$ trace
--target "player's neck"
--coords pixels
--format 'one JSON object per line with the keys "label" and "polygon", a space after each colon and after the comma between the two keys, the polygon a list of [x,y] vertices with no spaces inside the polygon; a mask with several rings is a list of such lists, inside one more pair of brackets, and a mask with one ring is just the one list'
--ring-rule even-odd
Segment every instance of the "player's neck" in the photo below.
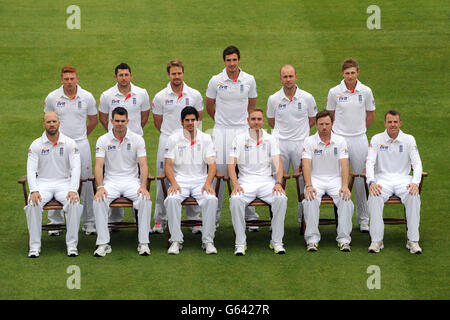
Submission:
{"label": "player's neck", "polygon": [[125,136],[126,136],[127,130],[128,129],[126,129],[122,131],[118,131],[113,128],[112,130],[114,137],[120,141],[122,141]]}
{"label": "player's neck", "polygon": [[291,102],[293,98],[294,97],[296,92],[297,86],[293,86],[295,87],[289,88],[284,87],[283,89],[286,96]]}
{"label": "player's neck", "polygon": [[182,83],[179,85],[178,86],[172,83],[170,83],[172,91],[178,96],[180,96],[182,94],[183,90],[183,83]]}
{"label": "player's neck", "polygon": [[75,97],[76,95],[78,86],[77,85],[72,88],[63,87],[64,94],[69,98],[71,99]]}
{"label": "player's neck", "polygon": [[59,138],[59,130],[58,132],[52,135],[47,132],[46,131],[46,135],[49,141],[54,144],[57,143],[57,142]]}
{"label": "player's neck", "polygon": [[228,70],[226,70],[228,76],[230,80],[235,81],[239,78],[240,70],[238,67],[237,70],[232,72],[231,72]]}
{"label": "player's neck", "polygon": [[118,85],[118,89],[121,94],[125,96],[127,96],[131,91],[131,84],[125,85],[127,86],[121,86],[119,83]]}
{"label": "player's neck", "polygon": [[256,129],[250,128],[249,130],[249,134],[251,138],[258,142],[260,139],[262,135],[262,133],[261,129]]}
{"label": "player's neck", "polygon": [[357,80],[356,80],[352,83],[347,83],[344,79],[344,82],[346,86],[347,89],[351,91],[354,91],[356,87],[357,83]]}
{"label": "player's neck", "polygon": [[190,140],[192,142],[195,140],[197,132],[196,133],[196,129],[195,128],[192,132],[185,129],[184,128],[183,133],[186,139]]}
{"label": "player's neck", "polygon": [[319,136],[321,140],[321,141],[327,145],[330,143],[331,139],[331,133],[322,135],[319,132]]}

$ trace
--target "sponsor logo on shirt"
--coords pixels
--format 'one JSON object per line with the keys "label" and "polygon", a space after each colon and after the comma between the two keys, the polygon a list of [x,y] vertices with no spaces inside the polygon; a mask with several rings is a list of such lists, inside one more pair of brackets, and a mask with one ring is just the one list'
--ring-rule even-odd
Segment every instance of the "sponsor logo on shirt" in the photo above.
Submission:
{"label": "sponsor logo on shirt", "polygon": [[46,149],[42,148],[40,154],[43,155],[49,155],[50,153],[50,149]]}
{"label": "sponsor logo on shirt", "polygon": [[347,96],[341,95],[339,95],[337,96],[338,102],[348,102],[349,100]]}
{"label": "sponsor logo on shirt", "polygon": [[65,101],[57,101],[56,103],[56,107],[65,107]]}
{"label": "sponsor logo on shirt", "polygon": [[218,89],[221,90],[225,90],[225,92],[228,88],[228,86],[221,83],[218,84]]}
{"label": "sponsor logo on shirt", "polygon": [[111,105],[116,105],[120,104],[120,99],[114,99],[114,97],[111,101]]}
{"label": "sponsor logo on shirt", "polygon": [[323,151],[324,150],[320,149],[315,148],[314,151],[314,155],[322,155]]}
{"label": "sponsor logo on shirt", "polygon": [[381,144],[380,147],[380,151],[388,151],[388,146],[383,144]]}
{"label": "sponsor logo on shirt", "polygon": [[286,104],[279,103],[278,105],[278,109],[281,110],[282,110],[286,109]]}
{"label": "sponsor logo on shirt", "polygon": [[165,105],[173,105],[174,100],[172,99],[168,100],[170,99],[165,99]]}
{"label": "sponsor logo on shirt", "polygon": [[247,151],[249,151],[251,148],[251,146],[247,144],[244,145],[244,150]]}
{"label": "sponsor logo on shirt", "polygon": [[108,152],[112,151],[116,151],[116,146],[114,145],[107,145],[107,150]]}

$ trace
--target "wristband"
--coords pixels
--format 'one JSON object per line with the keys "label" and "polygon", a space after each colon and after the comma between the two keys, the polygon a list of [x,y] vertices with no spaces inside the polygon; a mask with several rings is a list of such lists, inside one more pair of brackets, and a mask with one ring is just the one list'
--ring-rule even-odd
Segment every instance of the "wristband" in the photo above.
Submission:
{"label": "wristband", "polygon": [[306,185],[305,188],[310,187],[312,187],[312,185]]}
{"label": "wristband", "polygon": [[102,184],[101,186],[97,186],[97,190],[101,188],[105,188],[104,187]]}
{"label": "wristband", "polygon": [[369,185],[369,189],[371,185],[375,183],[375,181],[373,181],[369,182],[369,183],[368,187]]}
{"label": "wristband", "polygon": [[282,182],[278,181],[276,181],[275,184],[279,184],[282,185]]}

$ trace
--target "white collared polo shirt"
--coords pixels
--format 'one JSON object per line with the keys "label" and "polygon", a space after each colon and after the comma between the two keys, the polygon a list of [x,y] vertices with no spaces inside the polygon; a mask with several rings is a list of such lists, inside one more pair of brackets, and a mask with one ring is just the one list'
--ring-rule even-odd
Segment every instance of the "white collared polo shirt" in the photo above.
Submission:
{"label": "white collared polo shirt", "polygon": [[155,95],[152,104],[152,110],[153,114],[162,115],[163,119],[161,126],[161,133],[169,136],[176,130],[182,128],[181,121],[181,111],[187,106],[193,106],[198,112],[203,111],[203,99],[199,91],[196,90],[183,83],[183,90],[180,96],[174,93],[169,82],[166,87]]}
{"label": "white collared polo shirt", "polygon": [[291,101],[286,95],[283,88],[269,97],[267,104],[267,118],[275,118],[275,126],[272,134],[277,138],[281,140],[286,140],[301,141],[308,137],[310,132],[309,119],[311,117],[315,117],[317,110],[317,106],[314,97],[309,93],[297,87],[296,92]]}
{"label": "white collared polo shirt", "polygon": [[[109,119],[111,119],[113,110],[117,107],[124,107],[128,112],[128,118],[130,121],[128,125],[128,129],[143,137],[143,130],[141,126],[141,113],[150,109],[149,96],[146,89],[134,85],[130,82],[131,88],[130,93],[125,97],[119,90],[117,84],[109,89],[103,92],[100,97],[99,108],[100,112],[109,114]],[[108,120],[108,130],[112,130],[112,124]]]}
{"label": "white collared polo shirt", "polygon": [[414,169],[412,182],[419,185],[422,173],[422,165],[415,139],[412,135],[406,134],[400,131],[396,139],[390,138],[386,130],[372,137],[369,147],[368,155],[366,163],[366,179],[367,183],[374,182],[381,178],[395,181],[410,175],[411,169],[411,164]]}
{"label": "white collared polo shirt", "polygon": [[28,151],[27,170],[27,177],[30,193],[38,190],[37,180],[48,183],[59,180],[70,180],[70,191],[77,192],[79,185],[81,168],[80,155],[76,142],[72,139],[66,136],[60,132],[57,143],[53,143],[48,139],[45,130],[41,137],[33,141]]}
{"label": "white collared polo shirt", "polygon": [[241,70],[240,71],[238,79],[236,81],[230,80],[224,68],[222,72],[212,77],[209,82],[206,93],[206,97],[216,100],[215,124],[219,126],[247,126],[248,110],[248,99],[257,97],[256,83],[253,76]]}
{"label": "white collared polo shirt", "polygon": [[358,80],[355,90],[351,91],[347,89],[347,88],[343,79],[340,84],[329,90],[327,101],[327,110],[335,111],[335,117],[333,127],[333,132],[346,136],[357,136],[365,133],[367,129],[366,126],[366,111],[375,111],[375,101],[371,89],[363,84]]}
{"label": "white collared polo shirt", "polygon": [[75,140],[87,139],[86,120],[87,116],[96,115],[97,113],[97,107],[95,99],[91,93],[83,89],[78,84],[76,95],[71,99],[65,95],[63,86],[51,92],[46,98],[44,104],[44,112],[48,112],[53,111],[57,113],[60,120],[60,132],[69,137]]}
{"label": "white collared polo shirt", "polygon": [[216,157],[216,152],[210,135],[197,130],[194,142],[186,138],[182,129],[178,129],[173,132],[168,139],[167,145],[165,151],[165,158],[173,159],[173,169],[176,181],[179,183],[196,184],[205,183],[207,176],[207,158]]}
{"label": "white collared polo shirt", "polygon": [[311,176],[322,178],[335,178],[341,176],[341,167],[339,161],[341,159],[348,159],[348,151],[346,141],[344,138],[332,133],[331,134],[330,142],[327,144],[322,141],[317,131],[315,134],[305,139],[302,152],[302,159],[311,159]]}
{"label": "white collared polo shirt", "polygon": [[146,151],[144,139],[139,135],[129,130],[121,141],[116,138],[111,129],[109,132],[103,135],[97,140],[96,149],[96,158],[105,158],[104,163],[105,167],[104,172],[104,181],[110,181],[139,179],[138,162],[138,158],[146,156]]}
{"label": "white collared polo shirt", "polygon": [[249,130],[236,136],[232,144],[229,156],[232,157],[237,158],[237,164],[239,172],[239,179],[252,182],[253,181],[264,180],[272,176],[273,171],[272,167],[273,163],[272,157],[280,154],[279,145],[277,139],[273,136],[269,134],[263,129],[261,129],[262,134],[258,141],[256,141],[252,138],[250,136]]}

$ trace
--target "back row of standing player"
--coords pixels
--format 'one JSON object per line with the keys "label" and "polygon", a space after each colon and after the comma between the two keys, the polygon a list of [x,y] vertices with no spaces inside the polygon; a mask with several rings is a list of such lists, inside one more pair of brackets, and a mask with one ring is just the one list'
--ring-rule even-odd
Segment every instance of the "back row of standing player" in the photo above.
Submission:
{"label": "back row of standing player", "polygon": [[[106,130],[110,129],[111,124],[109,120],[113,109],[119,106],[127,109],[130,121],[127,128],[143,137],[143,129],[147,122],[150,114],[149,96],[146,90],[131,83],[133,76],[130,66],[122,62],[115,69],[115,85],[101,94],[98,109],[98,118],[96,102],[92,94],[78,85],[79,77],[74,67],[66,66],[61,71],[62,86],[49,94],[45,100],[44,112],[55,111],[59,116],[61,123],[61,133],[77,141],[81,158],[81,178],[89,178],[92,174],[92,162],[88,136],[98,124],[98,119]],[[248,128],[247,117],[248,111],[256,106],[257,92],[255,78],[239,68],[240,54],[238,47],[230,46],[223,51],[223,60],[225,67],[222,72],[212,77],[209,82],[206,93],[206,110],[214,121],[213,137],[217,155],[217,170],[222,173],[227,173],[227,154],[234,137]],[[359,173],[363,171],[368,151],[368,143],[366,132],[374,119],[375,103],[371,89],[358,81],[359,69],[358,62],[348,58],[342,65],[341,70],[343,79],[340,84],[329,90],[326,107],[335,117],[333,128],[334,133],[344,137],[347,143],[350,163],[354,172]],[[314,97],[309,93],[299,88],[297,84],[298,76],[293,65],[284,65],[280,70],[281,89],[269,97],[267,104],[267,116],[269,125],[274,129],[273,134],[278,138],[284,171],[288,173],[292,164],[293,171],[300,166],[304,139],[308,137],[317,111],[317,107]],[[200,92],[190,87],[183,81],[184,67],[180,60],[171,60],[166,67],[169,80],[167,86],[156,94],[152,103],[152,110],[154,125],[160,132],[157,160],[157,174],[164,172],[164,150],[168,137],[177,129],[181,128],[180,119],[181,110],[186,106],[192,106],[197,109],[202,121],[204,101]],[[83,230],[88,234],[95,233],[95,223],[92,206],[93,200],[93,189],[89,181],[84,183],[80,197],[84,203],[82,216]],[[361,232],[369,232],[369,216],[362,177],[355,180],[356,215]],[[162,232],[167,219],[164,204],[164,197],[160,185],[158,183],[154,216],[155,221],[154,232]],[[122,221],[123,217],[123,209],[114,208],[110,215],[110,222]],[[52,223],[59,224],[64,222],[61,212],[49,211],[49,218]],[[218,206],[215,224],[219,223],[224,191],[223,184],[218,195]],[[195,219],[200,215],[199,207],[188,207],[187,212],[188,218]],[[246,207],[246,220],[259,219],[253,207]],[[298,202],[298,217],[301,222],[302,210],[302,203]]]}

